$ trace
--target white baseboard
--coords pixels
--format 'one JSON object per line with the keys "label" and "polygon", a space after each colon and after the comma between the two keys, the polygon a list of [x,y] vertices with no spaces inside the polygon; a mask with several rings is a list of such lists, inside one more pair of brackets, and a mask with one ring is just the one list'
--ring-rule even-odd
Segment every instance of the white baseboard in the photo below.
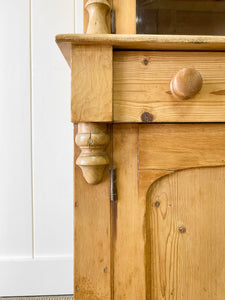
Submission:
{"label": "white baseboard", "polygon": [[66,295],[73,294],[73,257],[50,257],[48,258],[28,259],[0,261],[0,297],[28,296],[35,295]]}

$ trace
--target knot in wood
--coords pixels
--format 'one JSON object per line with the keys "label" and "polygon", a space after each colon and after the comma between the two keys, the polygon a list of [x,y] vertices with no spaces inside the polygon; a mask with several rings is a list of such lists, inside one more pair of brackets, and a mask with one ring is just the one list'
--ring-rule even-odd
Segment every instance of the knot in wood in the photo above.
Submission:
{"label": "knot in wood", "polygon": [[152,122],[153,120],[153,115],[148,112],[144,112],[143,114],[142,112],[141,119],[142,121],[146,123]]}

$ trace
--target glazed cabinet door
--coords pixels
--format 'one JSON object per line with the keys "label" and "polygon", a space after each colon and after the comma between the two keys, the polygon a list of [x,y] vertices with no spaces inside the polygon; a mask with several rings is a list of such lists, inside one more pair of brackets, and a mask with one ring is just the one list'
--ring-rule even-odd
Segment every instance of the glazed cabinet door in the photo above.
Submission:
{"label": "glazed cabinet door", "polygon": [[220,300],[224,298],[225,292],[225,229],[224,225],[225,207],[225,124],[160,124],[124,125],[118,124],[113,127],[113,157],[114,163],[117,168],[117,178],[118,200],[114,205],[112,218],[113,222],[113,261],[114,265],[113,280],[114,299],[138,299],[159,300],[164,299],[191,300],[203,300],[207,299]]}

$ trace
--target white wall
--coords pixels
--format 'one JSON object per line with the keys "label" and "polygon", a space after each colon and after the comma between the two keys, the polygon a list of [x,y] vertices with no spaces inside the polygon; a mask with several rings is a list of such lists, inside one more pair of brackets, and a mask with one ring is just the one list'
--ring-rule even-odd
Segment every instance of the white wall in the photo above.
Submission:
{"label": "white wall", "polygon": [[55,35],[61,33],[82,33],[82,0],[36,0],[0,0],[0,34],[1,38],[0,47],[0,296],[50,295],[57,294],[73,294],[73,177],[73,127],[70,121],[70,70],[55,42]]}

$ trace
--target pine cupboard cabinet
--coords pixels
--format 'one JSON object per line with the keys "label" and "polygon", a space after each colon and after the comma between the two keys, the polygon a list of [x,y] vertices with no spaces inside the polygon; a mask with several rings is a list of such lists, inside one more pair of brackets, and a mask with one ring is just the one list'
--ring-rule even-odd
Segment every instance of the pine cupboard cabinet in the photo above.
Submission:
{"label": "pine cupboard cabinet", "polygon": [[[71,119],[74,124],[74,232],[75,244],[74,289],[75,299],[156,300],[191,300],[222,300],[225,296],[225,108],[225,36],[197,36],[114,34],[107,34],[107,12],[109,8],[108,1],[87,1],[90,18],[87,28],[90,34],[78,35],[57,35],[56,40],[71,69]],[[98,9],[91,6],[97,3]]]}

